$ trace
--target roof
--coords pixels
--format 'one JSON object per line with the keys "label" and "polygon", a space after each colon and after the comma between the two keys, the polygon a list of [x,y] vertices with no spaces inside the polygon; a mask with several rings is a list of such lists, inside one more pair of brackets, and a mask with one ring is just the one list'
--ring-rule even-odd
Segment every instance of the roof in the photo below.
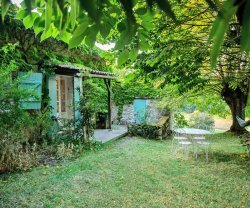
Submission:
{"label": "roof", "polygon": [[85,68],[77,66],[70,65],[66,64],[59,64],[54,66],[57,68],[56,73],[67,75],[72,75],[83,72],[87,72],[91,75],[84,75],[84,74],[81,76],[88,76],[96,78],[112,79],[116,79],[115,75],[113,73],[101,71],[95,70],[88,68],[85,67]]}

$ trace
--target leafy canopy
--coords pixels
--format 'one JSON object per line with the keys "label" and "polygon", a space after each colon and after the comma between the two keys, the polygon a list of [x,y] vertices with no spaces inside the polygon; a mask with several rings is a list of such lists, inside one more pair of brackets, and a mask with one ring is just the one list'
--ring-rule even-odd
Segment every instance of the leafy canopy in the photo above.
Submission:
{"label": "leafy canopy", "polygon": [[[70,49],[80,44],[84,43],[92,47],[97,39],[116,42],[116,49],[119,50],[125,46],[131,44],[132,46],[129,51],[125,50],[119,58],[119,62],[123,63],[127,57],[133,59],[137,54],[137,50],[148,50],[149,46],[147,43],[148,34],[152,27],[151,21],[158,13],[154,6],[156,4],[161,10],[165,11],[167,16],[176,20],[176,12],[173,11],[170,0],[77,0],[37,0],[33,1],[29,0],[24,0],[17,17],[23,20],[26,27],[30,28],[33,26],[37,34],[42,33],[42,40],[51,37],[55,37],[69,43]],[[242,26],[241,39],[241,49],[249,54],[250,50],[250,42],[248,37],[250,36],[250,1],[244,0],[229,0],[225,1],[213,0],[205,0],[205,2],[218,14],[211,30],[210,39],[213,43],[211,54],[211,62],[213,67],[215,67],[225,35],[229,28],[230,21],[236,17]],[[0,0],[2,11],[2,19],[3,19],[11,3],[11,0]],[[195,1],[195,5],[199,6],[200,1]],[[190,0],[184,2],[194,2]]]}

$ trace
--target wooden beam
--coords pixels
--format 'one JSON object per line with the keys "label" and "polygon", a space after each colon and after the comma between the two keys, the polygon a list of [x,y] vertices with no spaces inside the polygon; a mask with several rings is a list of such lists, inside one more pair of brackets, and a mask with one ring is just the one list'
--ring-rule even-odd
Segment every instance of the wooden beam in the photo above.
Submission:
{"label": "wooden beam", "polygon": [[108,94],[108,129],[111,129],[112,122],[111,119],[112,114],[111,109],[111,80],[104,79],[105,84],[107,88]]}
{"label": "wooden beam", "polygon": [[91,74],[87,75],[81,75],[84,77],[96,78],[111,79],[116,79],[116,77],[108,75],[102,75],[94,74]]}

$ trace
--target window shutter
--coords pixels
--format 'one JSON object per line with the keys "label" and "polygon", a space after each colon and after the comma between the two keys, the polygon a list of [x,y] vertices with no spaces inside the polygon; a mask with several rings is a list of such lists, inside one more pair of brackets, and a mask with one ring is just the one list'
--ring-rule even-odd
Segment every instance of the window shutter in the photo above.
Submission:
{"label": "window shutter", "polygon": [[19,72],[18,74],[19,82],[20,80],[19,89],[26,90],[30,93],[31,93],[31,96],[20,101],[20,107],[23,109],[41,109],[42,90],[42,73],[35,73]]}

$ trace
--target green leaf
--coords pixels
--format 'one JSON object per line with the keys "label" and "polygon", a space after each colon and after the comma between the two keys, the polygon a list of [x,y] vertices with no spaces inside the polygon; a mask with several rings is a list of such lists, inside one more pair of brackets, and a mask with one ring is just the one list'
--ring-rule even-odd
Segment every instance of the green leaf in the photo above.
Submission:
{"label": "green leaf", "polygon": [[115,49],[119,49],[118,50],[122,49],[122,48],[130,43],[131,43],[132,40],[135,35],[136,30],[134,26],[135,25],[130,25],[130,27],[127,27],[126,30],[123,31],[120,36],[119,40],[116,42]]}
{"label": "green leaf", "polygon": [[69,44],[69,41],[71,37],[71,34],[67,32],[63,32],[65,33],[61,34],[60,39],[66,43]]}
{"label": "green leaf", "polygon": [[71,5],[70,3],[71,8],[70,13],[71,27],[74,28],[75,27],[76,19],[76,0],[71,0]]}
{"label": "green leaf", "polygon": [[152,9],[154,1],[155,0],[146,0],[147,3],[149,8]]}
{"label": "green leaf", "polygon": [[118,66],[120,66],[124,64],[128,59],[129,55],[129,51],[128,50],[124,50],[123,53],[122,51],[118,57]]}
{"label": "green leaf", "polygon": [[65,1],[63,0],[56,0],[59,7],[62,13],[64,11]]}
{"label": "green leaf", "polygon": [[122,32],[118,41],[116,42],[115,49],[119,49],[117,50],[121,49],[126,45],[130,43],[131,39],[128,32],[126,31],[128,30],[126,30]]}
{"label": "green leaf", "polygon": [[102,12],[98,12],[97,7],[98,3],[94,0],[80,0],[80,3],[81,7],[87,11],[89,16],[96,22],[99,22],[101,13]]}
{"label": "green leaf", "polygon": [[135,11],[138,15],[143,15],[147,12],[147,8],[140,8]]}
{"label": "green leaf", "polygon": [[145,39],[141,39],[139,43],[139,46],[141,50],[145,51],[149,49],[150,47],[150,45],[149,45],[147,40]]}
{"label": "green leaf", "polygon": [[111,33],[110,32],[114,25],[114,21],[113,18],[105,16],[104,15],[102,23],[100,25],[100,33],[104,39],[108,37],[107,36]]}
{"label": "green leaf", "polygon": [[11,3],[11,1],[9,0],[2,0],[1,3],[1,8],[2,12],[1,10],[2,16],[2,22],[4,22],[4,18],[8,10]]}
{"label": "green leaf", "polygon": [[81,36],[76,36],[71,38],[69,41],[69,48],[71,49],[75,47],[76,47],[81,44],[85,36],[83,35],[79,35]]}
{"label": "green leaf", "polygon": [[155,0],[159,7],[161,9],[165,12],[166,12],[167,15],[174,20],[176,20],[176,17],[173,11],[172,12],[172,8],[168,0]]}
{"label": "green leaf", "polygon": [[58,29],[53,25],[55,24],[51,24],[52,32],[51,31],[51,36],[54,38],[56,38],[59,33]]}
{"label": "green leaf", "polygon": [[137,48],[133,48],[130,52],[129,55],[129,59],[130,57],[131,61],[133,61],[137,58],[138,50]]}
{"label": "green leaf", "polygon": [[45,21],[43,19],[41,22],[40,18],[36,18],[36,20],[35,20],[33,25],[36,36],[37,35],[44,30]]}
{"label": "green leaf", "polygon": [[105,22],[101,24],[100,27],[100,33],[104,39],[107,38],[108,34],[109,35],[111,28],[112,27],[108,26],[110,25]]}
{"label": "green leaf", "polygon": [[24,2],[26,6],[28,11],[31,12],[31,0],[24,0]]}
{"label": "green leaf", "polygon": [[127,18],[129,22],[135,22],[135,19],[133,9],[134,4],[133,0],[120,0],[120,4],[121,3],[124,10],[126,14]]}
{"label": "green leaf", "polygon": [[83,34],[88,27],[90,23],[89,19],[87,18],[89,17],[84,17],[86,18],[82,20],[80,25],[78,25],[78,26],[75,30],[73,34],[73,37],[79,36]]}
{"label": "green leaf", "polygon": [[17,13],[15,18],[18,19],[22,19],[26,17],[30,14],[28,10],[26,9],[22,10],[19,10],[18,13]]}
{"label": "green leaf", "polygon": [[92,25],[91,27],[87,28],[87,30],[85,32],[86,37],[85,40],[85,44],[92,48],[94,46],[96,39],[97,34],[98,32],[98,28],[96,24]]}
{"label": "green leaf", "polygon": [[24,18],[23,20],[24,26],[28,29],[32,27],[36,18],[39,16],[37,13],[31,13],[31,14]]}
{"label": "green leaf", "polygon": [[139,30],[138,32],[139,36],[139,47],[142,51],[146,51],[147,50],[151,47],[150,46],[147,40],[147,36],[144,32]]}
{"label": "green leaf", "polygon": [[141,24],[144,28],[145,29],[149,31],[153,29],[153,25],[152,20],[153,16],[152,18],[152,14],[148,9],[147,13],[146,13],[140,17],[142,19],[142,23]]}
{"label": "green leaf", "polygon": [[52,18],[52,2],[53,4],[52,0],[47,0],[46,3],[45,19],[45,31],[47,31],[50,27],[51,22]]}
{"label": "green leaf", "polygon": [[52,27],[50,27],[46,32],[45,30],[41,36],[41,41],[43,41],[48,38],[52,36]]}
{"label": "green leaf", "polygon": [[219,11],[218,10],[217,6],[215,2],[212,1],[214,0],[205,0],[209,6],[211,8],[215,11]]}
{"label": "green leaf", "polygon": [[117,24],[117,28],[120,33],[126,29],[126,25],[124,21],[122,21]]}
{"label": "green leaf", "polygon": [[241,39],[241,48],[242,50],[247,52],[248,54],[250,51],[250,1],[247,1],[246,5],[245,6],[243,20],[242,32]]}
{"label": "green leaf", "polygon": [[235,14],[237,10],[237,7],[234,6],[233,1],[226,1],[223,6],[222,12],[218,15],[212,27],[209,39],[214,41],[213,42],[211,52],[211,65],[214,69],[216,67],[217,59],[217,58],[219,55],[221,46],[223,43],[224,37],[229,27],[229,23],[231,19]]}

